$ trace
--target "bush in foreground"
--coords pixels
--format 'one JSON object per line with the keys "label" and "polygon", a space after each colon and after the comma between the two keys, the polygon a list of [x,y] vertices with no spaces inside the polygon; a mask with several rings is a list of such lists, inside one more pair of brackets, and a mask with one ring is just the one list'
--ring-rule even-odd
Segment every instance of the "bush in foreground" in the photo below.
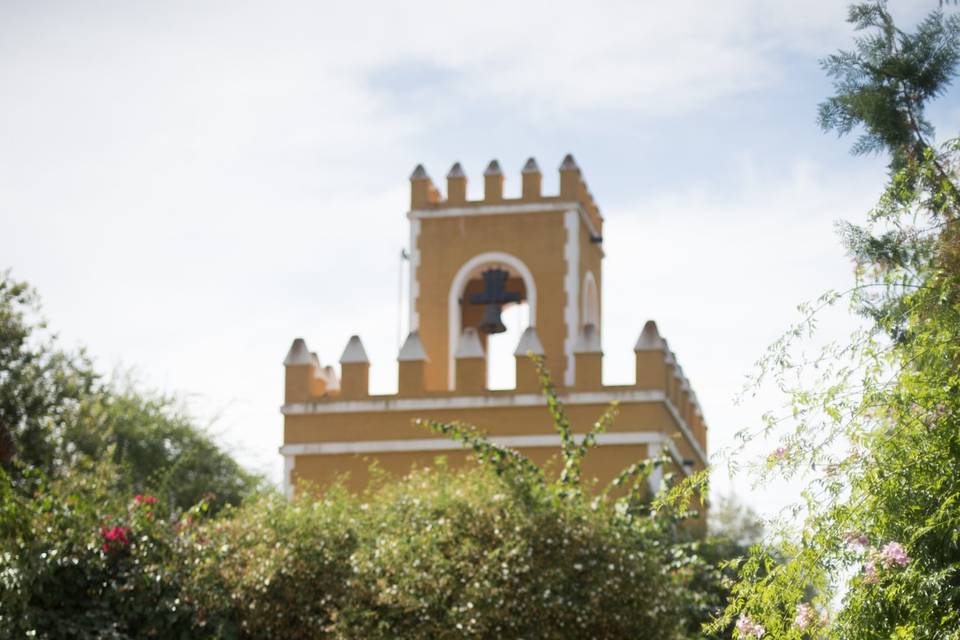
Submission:
{"label": "bush in foreground", "polygon": [[201,508],[171,516],[152,496],[137,496],[123,503],[103,489],[110,484],[90,474],[44,486],[44,498],[26,499],[6,485],[0,527],[4,548],[0,570],[0,629],[3,637],[74,638],[268,638],[621,637],[684,638],[687,577],[665,530],[655,521],[607,503],[558,496],[551,488],[518,482],[483,467],[454,472],[442,465],[417,471],[403,481],[386,481],[357,497],[339,488],[291,501],[269,494],[209,518]]}
{"label": "bush in foreground", "polygon": [[465,444],[481,464],[454,471],[440,461],[401,480],[381,477],[359,496],[336,485],[321,492],[306,488],[291,502],[271,491],[256,491],[258,479],[246,473],[168,401],[104,383],[82,357],[63,354],[29,317],[35,308],[29,288],[0,274],[0,638],[245,638],[402,638],[520,637],[527,638],[634,637],[665,639],[701,637],[700,625],[726,597],[713,557],[721,547],[686,535],[684,504],[700,487],[684,482],[656,496],[647,495],[647,475],[667,460],[642,460],[626,469],[606,492],[583,486],[580,462],[615,417],[613,406],[580,438],[575,436],[545,372],[541,369],[548,404],[562,442],[559,477],[553,478],[517,452],[498,447],[467,426],[455,424],[422,425]]}

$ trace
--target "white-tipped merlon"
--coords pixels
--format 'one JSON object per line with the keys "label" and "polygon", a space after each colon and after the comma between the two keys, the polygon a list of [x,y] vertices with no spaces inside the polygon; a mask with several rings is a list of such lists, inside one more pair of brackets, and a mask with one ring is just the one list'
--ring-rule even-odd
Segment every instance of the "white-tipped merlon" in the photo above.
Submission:
{"label": "white-tipped merlon", "polygon": [[283,366],[288,366],[309,365],[313,364],[312,356],[307,347],[305,341],[301,338],[297,338],[293,342],[283,362]]}
{"label": "white-tipped merlon", "polygon": [[397,357],[398,362],[421,361],[427,362],[428,358],[418,333],[415,331],[410,333],[401,348]]}
{"label": "white-tipped merlon", "polygon": [[653,320],[649,320],[645,324],[641,333],[634,347],[634,351],[666,350],[666,341],[660,336],[657,325]]}
{"label": "white-tipped merlon", "polygon": [[479,358],[483,358],[485,354],[479,335],[476,329],[472,327],[466,327],[459,340],[455,356],[456,359]]}
{"label": "white-tipped merlon", "polygon": [[332,366],[328,365],[323,368],[323,378],[326,383],[326,387],[328,391],[335,391],[340,389],[340,382],[336,372]]}
{"label": "white-tipped merlon", "polygon": [[573,155],[568,153],[564,158],[559,168],[561,170],[580,170],[576,162],[573,157]]}
{"label": "white-tipped merlon", "polygon": [[541,173],[541,172],[534,158],[532,157],[527,160],[527,161],[522,169],[522,173]]}
{"label": "white-tipped merlon", "polygon": [[426,171],[422,164],[418,164],[415,168],[409,179],[412,181],[417,180],[429,180],[429,176]]}
{"label": "white-tipped merlon", "polygon": [[524,357],[531,353],[534,355],[543,356],[545,352],[535,327],[529,326],[524,331],[514,352],[514,356]]}
{"label": "white-tipped merlon", "polygon": [[580,331],[575,349],[575,353],[581,353],[585,354],[592,353],[602,353],[601,341],[599,332],[594,324],[588,323]]}
{"label": "white-tipped merlon", "polygon": [[360,339],[358,335],[352,335],[349,340],[340,359],[340,364],[345,364],[360,363],[369,364],[370,362]]}
{"label": "white-tipped merlon", "polygon": [[484,176],[499,176],[503,175],[498,161],[494,158],[488,165],[484,172]]}
{"label": "white-tipped merlon", "polygon": [[460,178],[465,177],[465,173],[460,163],[456,161],[449,171],[446,177],[449,178]]}

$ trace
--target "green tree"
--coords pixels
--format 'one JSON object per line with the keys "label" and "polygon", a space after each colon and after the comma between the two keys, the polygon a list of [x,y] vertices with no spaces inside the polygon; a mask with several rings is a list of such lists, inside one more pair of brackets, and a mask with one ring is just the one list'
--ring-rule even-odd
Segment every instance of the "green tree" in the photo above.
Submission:
{"label": "green tree", "polygon": [[[724,597],[713,560],[722,548],[684,531],[685,504],[695,483],[671,483],[669,459],[639,460],[625,469],[608,492],[596,494],[580,475],[580,463],[615,416],[611,407],[582,438],[576,436],[544,371],[548,402],[561,438],[562,468],[555,478],[513,450],[503,449],[466,425],[430,423],[428,427],[463,440],[483,464],[454,470],[440,460],[399,480],[380,473],[363,494],[352,494],[339,485],[320,491],[303,485],[293,501],[268,492],[210,514],[205,503],[183,513],[150,496],[123,494],[124,470],[108,460],[97,463],[81,460],[52,479],[38,479],[33,494],[17,490],[0,471],[0,638],[281,638],[507,638],[636,637],[670,640],[700,637],[700,625]],[[663,466],[666,489],[652,497],[647,490],[649,472]]]}
{"label": "green tree", "polygon": [[[960,60],[960,17],[934,10],[910,33],[898,28],[883,1],[852,5],[849,20],[861,34],[852,50],[828,56],[823,66],[835,83],[836,94],[820,106],[820,125],[843,134],[860,131],[854,153],[887,153],[890,177],[866,225],[841,224],[841,235],[855,263],[856,284],[845,293],[828,292],[760,361],[757,384],[770,380],[789,395],[787,412],[767,414],[762,428],[743,435],[747,439],[784,428],[787,434],[765,462],[764,478],[774,474],[807,481],[804,501],[793,513],[803,524],[782,542],[759,547],[743,565],[731,604],[715,628],[736,619],[738,637],[817,638],[960,638],[960,259],[958,174],[960,146],[956,137],[938,145],[924,107],[947,90]],[[819,310],[844,298],[868,322],[847,342],[833,344],[813,359],[804,359],[799,345],[814,330]]]}
{"label": "green tree", "polygon": [[117,490],[129,494],[154,492],[175,509],[187,509],[209,492],[214,509],[227,503],[236,503],[261,483],[258,477],[245,471],[202,430],[198,428],[173,398],[139,391],[133,385],[113,383],[99,376],[84,353],[72,354],[61,350],[40,319],[36,293],[27,285],[0,272],[0,464],[21,489],[28,490],[36,478],[56,479],[91,461],[112,461],[119,469]]}
{"label": "green tree", "polygon": [[720,496],[710,504],[709,519],[709,530],[712,535],[729,540],[744,548],[761,541],[764,535],[764,525],[758,513],[751,507],[741,502],[736,494],[731,493]]}

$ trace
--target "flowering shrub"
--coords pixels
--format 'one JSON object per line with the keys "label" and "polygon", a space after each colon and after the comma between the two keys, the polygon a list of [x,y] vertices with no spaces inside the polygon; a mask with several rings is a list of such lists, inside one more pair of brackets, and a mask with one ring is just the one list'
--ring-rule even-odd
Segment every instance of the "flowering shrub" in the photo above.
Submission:
{"label": "flowering shrub", "polygon": [[[690,536],[682,528],[686,501],[698,487],[680,482],[675,491],[651,497],[645,490],[647,473],[666,464],[661,460],[639,460],[621,473],[608,494],[599,497],[582,487],[580,466],[584,456],[613,419],[613,408],[600,418],[584,440],[576,440],[545,374],[549,406],[562,439],[562,470],[556,481],[517,453],[497,447],[463,425],[429,425],[467,443],[484,465],[453,472],[440,462],[403,480],[382,479],[360,496],[335,487],[319,492],[305,490],[292,502],[271,492],[250,494],[257,482],[163,399],[144,398],[96,384],[96,376],[85,362],[65,363],[64,356],[47,344],[40,353],[30,352],[22,287],[0,278],[0,638],[78,639],[203,638],[307,640],[312,638],[633,637],[668,640],[701,637],[700,625],[727,594],[717,563],[729,548]],[[37,369],[28,376],[3,374],[22,367]],[[665,485],[671,485],[670,468],[663,468]]]}
{"label": "flowering shrub", "polygon": [[816,615],[815,611],[811,605],[805,602],[797,605],[796,610],[796,615],[794,619],[794,625],[801,631],[805,631],[813,626],[816,622]]}
{"label": "flowering shrub", "polygon": [[[846,293],[828,292],[815,305],[802,306],[806,317],[789,330],[758,363],[757,385],[766,380],[787,395],[784,408],[765,415],[761,425],[737,435],[740,443],[776,434],[782,446],[757,464],[763,478],[782,476],[803,487],[802,502],[785,511],[783,535],[768,538],[741,564],[730,604],[714,630],[738,620],[739,637],[755,635],[758,624],[771,639],[806,640],[811,638],[936,640],[960,637],[960,321],[960,137],[937,144],[925,112],[932,99],[944,93],[960,67],[960,14],[944,2],[908,31],[898,27],[884,0],[874,0],[851,5],[848,18],[860,34],[851,50],[838,52],[822,61],[837,90],[820,108],[822,126],[842,134],[858,131],[855,153],[886,151],[890,170],[881,196],[866,225],[842,224],[843,239],[855,263],[855,282]],[[833,342],[811,355],[802,341],[814,333],[822,310],[845,298],[867,322],[847,340]]]}
{"label": "flowering shrub", "polygon": [[77,638],[307,638],[626,637],[670,640],[700,636],[700,624],[719,603],[708,542],[687,540],[681,526],[687,486],[652,497],[646,492],[646,477],[662,460],[637,461],[614,481],[621,497],[596,496],[581,485],[579,464],[597,435],[612,420],[613,409],[600,419],[583,444],[575,441],[548,379],[545,388],[564,443],[563,471],[555,481],[517,453],[498,447],[473,430],[457,425],[431,425],[469,443],[483,464],[453,471],[441,460],[400,480],[381,477],[359,496],[337,486],[318,492],[304,486],[293,502],[268,492],[211,515],[203,503],[185,513],[168,511],[152,495],[118,496],[110,463],[43,484],[37,493],[24,492],[7,476],[0,478],[5,494],[0,518],[0,539],[13,553],[4,555],[0,579],[0,637]]}
{"label": "flowering shrub", "polygon": [[656,521],[586,498],[560,497],[554,489],[500,476],[484,466],[454,472],[441,462],[399,481],[385,479],[359,496],[338,487],[291,501],[269,494],[211,517],[201,507],[177,517],[144,500],[118,501],[93,474],[46,485],[43,499],[25,499],[5,479],[0,534],[5,552],[0,569],[0,638],[179,638],[322,638],[601,637],[685,638],[691,625],[684,608],[690,582],[668,530]]}
{"label": "flowering shrub", "polygon": [[676,638],[683,623],[679,593],[681,585],[673,575],[664,536],[648,521],[629,520],[607,507],[594,509],[584,500],[575,503],[513,483],[484,468],[453,472],[443,465],[418,471],[402,481],[386,481],[357,497],[336,488],[317,497],[306,494],[291,503],[278,498],[259,501],[199,526],[206,543],[191,548],[192,563],[199,567],[186,590],[205,626],[219,636],[293,638],[337,637],[352,638],[571,637],[621,637]]}
{"label": "flowering shrub", "polygon": [[0,638],[143,638],[148,637],[181,638],[194,637],[194,612],[180,599],[187,566],[181,562],[182,543],[166,513],[157,518],[134,502],[125,503],[111,492],[113,479],[106,464],[91,472],[78,471],[57,481],[39,484],[38,498],[19,492],[17,485],[0,471]]}
{"label": "flowering shrub", "polygon": [[743,614],[738,618],[735,629],[740,638],[761,638],[765,633],[764,627],[750,618],[747,614]]}
{"label": "flowering shrub", "polygon": [[130,533],[130,529],[126,527],[114,526],[113,528],[101,527],[101,533],[104,541],[101,547],[104,553],[121,550],[129,544],[128,534]]}

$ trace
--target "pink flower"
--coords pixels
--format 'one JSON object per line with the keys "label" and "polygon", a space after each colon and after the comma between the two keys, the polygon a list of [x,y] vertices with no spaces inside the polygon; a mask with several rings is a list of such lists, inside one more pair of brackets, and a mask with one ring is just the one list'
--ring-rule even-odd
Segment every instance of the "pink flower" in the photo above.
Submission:
{"label": "pink flower", "polygon": [[139,494],[135,496],[134,500],[136,504],[155,504],[157,500],[155,496]]}
{"label": "pink flower", "polygon": [[785,458],[787,454],[787,449],[781,446],[777,448],[771,453],[770,458],[774,461],[779,461]]}
{"label": "pink flower", "polygon": [[878,576],[876,570],[876,566],[874,560],[868,560],[864,565],[864,582],[870,584],[875,584],[878,580]]}
{"label": "pink flower", "polygon": [[128,534],[130,533],[130,529],[125,527],[115,526],[111,528],[102,527],[101,532],[104,542],[101,548],[105,552],[118,549],[129,544]]}
{"label": "pink flower", "polygon": [[845,543],[851,546],[857,546],[862,548],[867,546],[869,540],[865,534],[857,532],[848,532],[844,538]]}
{"label": "pink flower", "polygon": [[763,626],[755,622],[746,614],[742,614],[739,618],[735,627],[740,637],[748,638],[749,637],[760,638],[765,634],[765,630]]}
{"label": "pink flower", "polygon": [[896,565],[903,567],[909,563],[910,559],[904,548],[897,541],[893,541],[884,546],[880,553],[880,559],[886,568],[890,568]]}
{"label": "pink flower", "polygon": [[802,603],[797,605],[796,610],[797,612],[793,623],[801,630],[805,630],[810,626],[815,623],[816,617],[814,609],[808,603]]}

